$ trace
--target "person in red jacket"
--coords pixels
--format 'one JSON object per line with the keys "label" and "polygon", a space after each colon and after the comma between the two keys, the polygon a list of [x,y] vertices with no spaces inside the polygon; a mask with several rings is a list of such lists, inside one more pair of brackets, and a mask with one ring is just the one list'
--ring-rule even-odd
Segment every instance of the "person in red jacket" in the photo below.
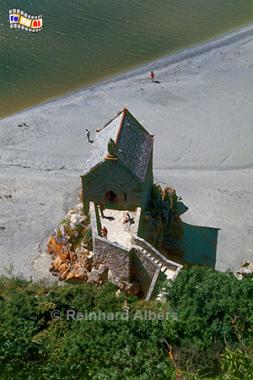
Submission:
{"label": "person in red jacket", "polygon": [[154,72],[152,71],[151,70],[149,74],[149,78],[152,82],[154,80],[155,76]]}
{"label": "person in red jacket", "polygon": [[101,231],[102,237],[106,239],[107,240],[108,231],[106,227],[104,226]]}

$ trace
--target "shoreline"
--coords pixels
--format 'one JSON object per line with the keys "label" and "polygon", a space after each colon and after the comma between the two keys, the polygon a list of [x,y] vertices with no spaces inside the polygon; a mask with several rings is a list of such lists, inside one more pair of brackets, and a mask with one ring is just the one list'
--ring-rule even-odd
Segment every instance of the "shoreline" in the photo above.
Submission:
{"label": "shoreline", "polygon": [[95,82],[94,83],[68,92],[59,96],[50,98],[42,102],[23,109],[17,112],[14,112],[0,119],[0,121],[7,119],[16,115],[22,114],[23,112],[32,111],[34,108],[41,107],[59,102],[79,95],[86,91],[92,91],[98,89],[107,85],[117,83],[146,73],[152,69],[155,71],[196,57],[222,47],[226,47],[247,37],[253,36],[253,22],[244,26],[236,28],[208,40],[206,40],[188,47],[177,50],[173,53],[164,56],[153,61],[151,61],[126,71],[108,77],[103,80]]}
{"label": "shoreline", "polygon": [[[253,79],[253,25],[229,35],[156,61],[160,64],[157,74],[158,83],[149,82],[147,72],[152,63],[98,84],[30,108],[0,120],[0,226],[5,227],[0,232],[0,274],[6,273],[6,267],[13,266],[13,274],[35,279],[50,278],[47,257],[40,257],[35,268],[32,263],[38,256],[37,246],[44,248],[50,233],[74,204],[80,187],[79,175],[83,172],[85,164],[91,153],[92,146],[85,137],[85,128],[89,129],[93,140],[97,130],[125,106],[149,132],[155,135],[154,156],[154,178],[157,183],[173,186],[189,209],[182,217],[185,223],[219,229],[218,245],[215,268],[220,271],[235,270],[244,258],[253,261],[253,216],[250,211],[253,206],[253,138],[252,119]],[[17,127],[24,122],[30,127]]]}

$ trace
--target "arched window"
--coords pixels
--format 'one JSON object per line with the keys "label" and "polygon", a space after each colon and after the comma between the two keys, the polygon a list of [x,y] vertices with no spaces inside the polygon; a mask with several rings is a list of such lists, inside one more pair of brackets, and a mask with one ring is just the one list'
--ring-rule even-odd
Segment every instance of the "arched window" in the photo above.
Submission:
{"label": "arched window", "polygon": [[109,192],[106,192],[105,196],[105,200],[108,202],[116,203],[118,198],[117,199],[117,195],[112,191],[107,191]]}

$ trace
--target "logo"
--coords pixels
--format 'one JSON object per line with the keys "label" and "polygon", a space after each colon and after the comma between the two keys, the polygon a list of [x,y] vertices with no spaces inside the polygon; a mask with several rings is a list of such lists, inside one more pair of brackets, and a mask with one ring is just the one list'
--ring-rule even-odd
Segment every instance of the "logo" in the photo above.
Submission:
{"label": "logo", "polygon": [[19,29],[31,32],[38,32],[42,30],[43,28],[43,20],[42,15],[37,16],[33,16],[26,13],[18,9],[11,9],[13,10],[9,10],[9,18],[10,28],[13,29]]}

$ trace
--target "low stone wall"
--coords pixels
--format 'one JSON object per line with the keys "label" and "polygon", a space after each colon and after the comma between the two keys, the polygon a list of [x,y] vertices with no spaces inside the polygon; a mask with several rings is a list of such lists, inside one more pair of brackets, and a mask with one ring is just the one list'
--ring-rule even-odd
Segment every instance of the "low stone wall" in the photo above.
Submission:
{"label": "low stone wall", "polygon": [[139,206],[136,210],[135,219],[135,224],[134,224],[132,232],[134,236],[138,236],[139,229],[141,216],[142,210],[141,206],[140,208]]}
{"label": "low stone wall", "polygon": [[89,207],[90,221],[92,233],[93,240],[93,244],[94,242],[95,237],[99,235],[98,230],[98,226],[96,214],[96,207],[94,203],[92,202],[90,202]]}
{"label": "low stone wall", "polygon": [[99,212],[97,206],[92,202],[90,202],[89,207],[91,228],[92,228],[94,263],[95,267],[100,264],[103,264],[108,267],[111,272],[113,280],[117,281],[121,280],[129,281],[130,277],[130,258],[129,251],[123,247],[116,243],[111,242],[105,239],[100,236],[100,232],[101,228]]}
{"label": "low stone wall", "polygon": [[155,273],[153,277],[149,288],[146,294],[145,300],[148,301],[156,294],[154,294],[155,292],[156,286],[161,272],[160,269],[161,268],[157,268]]}
{"label": "low stone wall", "polygon": [[109,268],[112,274],[113,279],[118,279],[122,280],[129,281],[130,277],[130,255],[128,251],[119,245],[111,242],[103,238],[96,236],[94,240],[94,248],[93,246],[94,254],[94,261],[96,266],[101,263]]}
{"label": "low stone wall", "polygon": [[102,230],[101,220],[98,207],[95,203],[95,213],[96,217],[97,229],[97,235],[100,236],[101,236],[101,228]]}

